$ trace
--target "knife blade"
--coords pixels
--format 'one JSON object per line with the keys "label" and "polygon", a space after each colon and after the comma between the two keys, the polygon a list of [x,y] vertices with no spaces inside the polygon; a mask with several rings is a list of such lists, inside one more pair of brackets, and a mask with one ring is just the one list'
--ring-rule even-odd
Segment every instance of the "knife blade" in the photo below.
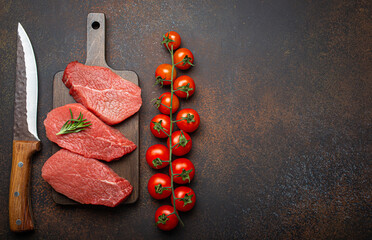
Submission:
{"label": "knife blade", "polygon": [[10,229],[15,232],[21,232],[33,230],[34,226],[31,206],[30,189],[31,163],[31,157],[35,152],[40,150],[40,141],[37,134],[37,110],[38,88],[38,81],[36,61],[31,43],[22,25],[18,22],[17,53],[16,78],[15,85],[14,119],[13,136],[13,146],[12,165],[10,181],[9,196],[9,221]]}

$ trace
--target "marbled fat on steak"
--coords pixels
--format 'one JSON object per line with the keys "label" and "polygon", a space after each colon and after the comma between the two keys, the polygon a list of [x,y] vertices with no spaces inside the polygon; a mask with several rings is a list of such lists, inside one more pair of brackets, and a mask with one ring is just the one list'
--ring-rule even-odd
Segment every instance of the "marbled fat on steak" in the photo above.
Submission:
{"label": "marbled fat on steak", "polygon": [[126,199],[131,193],[133,189],[132,185],[125,179],[120,177],[110,168],[96,159],[91,158],[87,158],[64,149],[62,149],[49,158],[44,165],[42,169],[42,177],[58,192],[80,203],[85,204],[103,205],[110,207],[114,207]]}
{"label": "marbled fat on steak", "polygon": [[[56,108],[49,112],[46,119],[44,121],[47,137],[52,141],[56,143],[61,147],[89,158],[93,158],[107,161],[109,162],[135,150],[137,146],[133,142],[129,140],[119,131],[107,125],[99,119],[82,105],[78,103],[68,104],[64,106]],[[67,120],[71,119],[71,115],[69,109],[71,109],[74,119],[77,119],[80,113],[82,113],[84,118],[91,122],[92,125],[87,129],[80,132],[60,135],[56,135]]]}
{"label": "marbled fat on steak", "polygon": [[109,69],[104,67],[94,66],[88,66],[75,61],[68,64],[64,72],[62,80],[65,85],[70,89],[70,93],[76,101],[82,103],[86,108],[92,112],[107,124],[111,125],[119,123],[136,113],[140,108],[142,103],[141,94],[141,89],[136,84],[124,79]]}

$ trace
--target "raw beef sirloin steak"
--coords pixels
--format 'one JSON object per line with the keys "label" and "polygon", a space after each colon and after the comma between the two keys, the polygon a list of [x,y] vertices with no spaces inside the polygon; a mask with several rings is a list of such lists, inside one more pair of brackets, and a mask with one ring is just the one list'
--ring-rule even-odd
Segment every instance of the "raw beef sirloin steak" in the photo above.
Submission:
{"label": "raw beef sirloin steak", "polygon": [[42,169],[42,177],[58,192],[80,203],[85,204],[103,205],[111,207],[114,207],[126,199],[131,193],[133,189],[132,185],[125,179],[120,177],[110,168],[96,159],[91,158],[87,158],[64,149],[62,149],[49,158],[45,163]]}
{"label": "raw beef sirloin steak", "polygon": [[[109,161],[120,158],[124,155],[133,151],[137,147],[133,142],[129,140],[119,131],[107,125],[99,119],[82,105],[78,103],[68,104],[64,106],[56,108],[49,112],[46,119],[44,121],[47,137],[61,147],[84,156],[86,157]],[[84,118],[91,122],[92,125],[84,130],[76,133],[71,133],[60,135],[56,135],[61,129],[67,120],[71,119],[70,108],[74,119],[77,119],[81,112]]]}
{"label": "raw beef sirloin steak", "polygon": [[62,80],[65,85],[70,89],[70,93],[76,101],[82,103],[85,107],[96,115],[107,124],[111,125],[119,123],[136,113],[140,108],[142,103],[141,94],[141,89],[136,84],[124,79],[109,69],[104,67],[94,66],[88,66],[75,61],[68,64],[64,72]]}

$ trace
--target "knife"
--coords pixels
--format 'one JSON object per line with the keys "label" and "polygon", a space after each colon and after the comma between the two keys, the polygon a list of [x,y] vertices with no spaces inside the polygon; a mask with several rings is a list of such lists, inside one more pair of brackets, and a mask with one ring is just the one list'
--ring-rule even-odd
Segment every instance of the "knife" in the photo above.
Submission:
{"label": "knife", "polygon": [[30,41],[25,31],[20,23],[18,23],[17,52],[16,78],[14,112],[13,147],[12,164],[9,193],[9,224],[12,231],[17,232],[32,231],[34,227],[31,205],[30,192],[31,158],[34,153],[40,150],[40,141],[37,134],[37,110],[38,88],[38,82],[36,62],[32,46]]}

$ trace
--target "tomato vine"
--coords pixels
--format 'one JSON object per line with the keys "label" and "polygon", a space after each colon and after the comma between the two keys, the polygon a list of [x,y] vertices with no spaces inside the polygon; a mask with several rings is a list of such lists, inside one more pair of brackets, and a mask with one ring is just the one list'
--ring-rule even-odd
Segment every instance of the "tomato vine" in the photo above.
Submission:
{"label": "tomato vine", "polygon": [[[170,109],[171,107],[170,114],[170,120],[171,118],[170,124],[170,128],[169,137],[170,139],[173,132],[173,123],[175,123],[175,120],[174,122],[172,116],[173,98],[174,92],[173,87],[174,81],[173,77],[173,73],[175,69],[174,59],[173,55],[174,55],[173,49],[173,45],[171,45],[171,49],[169,49],[169,44],[166,44],[166,46],[169,51],[171,55],[172,62],[171,67],[172,65],[171,78],[171,84],[170,88],[171,90],[171,94]],[[172,141],[169,141],[169,149],[170,153],[169,158],[169,166],[171,174],[171,188],[173,199],[173,206],[174,210],[173,212],[177,217],[182,226],[184,226],[184,224],[181,219],[176,209],[176,202],[175,204],[176,199],[174,191],[174,179],[173,181],[174,176],[172,164],[172,149],[176,146],[172,146]]]}
{"label": "tomato vine", "polygon": [[[193,66],[194,57],[189,49],[181,48],[174,52],[180,45],[181,39],[177,32],[169,31],[168,36],[164,35],[162,43],[170,53],[171,60],[171,64],[161,64],[155,71],[156,84],[161,86],[170,85],[170,92],[164,93],[157,99],[154,99],[154,106],[158,108],[161,113],[153,118],[150,124],[150,129],[154,136],[160,138],[168,138],[166,147],[160,144],[155,145],[150,147],[146,154],[146,159],[151,168],[157,169],[164,168],[163,164],[169,165],[169,175],[160,174],[156,174],[149,180],[148,187],[150,195],[156,199],[163,199],[171,196],[172,206],[165,205],[157,209],[155,216],[155,221],[158,227],[163,230],[171,230],[179,223],[184,226],[178,211],[188,211],[193,208],[195,201],[195,193],[190,187],[179,187],[175,188],[175,183],[180,184],[185,184],[190,183],[195,173],[195,168],[191,161],[185,158],[180,158],[172,161],[172,156],[182,156],[190,151],[192,146],[192,141],[187,132],[195,131],[199,124],[200,119],[198,113],[192,109],[184,109],[182,114],[177,116],[173,121],[173,114],[178,110],[179,104],[179,100],[177,96],[180,92],[180,98],[189,98],[195,92],[195,84],[192,78],[184,75],[179,80],[175,79],[177,75],[175,67],[185,70]],[[169,156],[167,160],[163,150],[169,151]],[[176,127],[175,124],[179,127],[180,131],[174,131]],[[169,184],[170,177],[170,185],[164,186],[160,183]]]}

